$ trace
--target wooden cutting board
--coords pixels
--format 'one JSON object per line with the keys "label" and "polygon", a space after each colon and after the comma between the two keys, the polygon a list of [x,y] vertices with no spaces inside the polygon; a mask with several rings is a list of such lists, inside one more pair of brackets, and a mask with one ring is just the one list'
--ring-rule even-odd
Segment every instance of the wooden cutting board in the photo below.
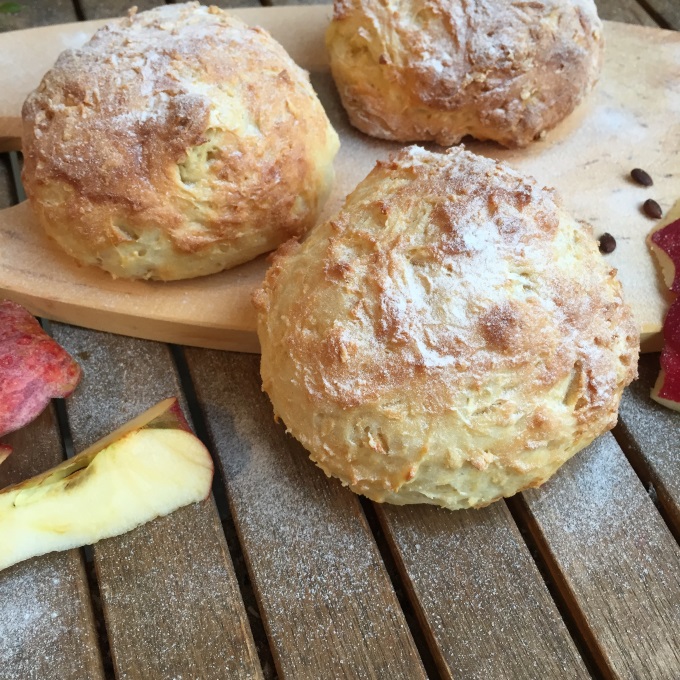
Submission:
{"label": "wooden cutting board", "polygon": [[[524,150],[508,151],[491,144],[472,142],[466,146],[476,152],[505,161],[558,190],[574,216],[592,223],[596,236],[606,231],[617,237],[617,250],[606,257],[618,271],[640,327],[645,351],[659,348],[661,324],[670,300],[644,240],[654,223],[640,212],[641,203],[652,196],[666,211],[680,196],[680,33],[651,28],[606,22],[606,60],[599,85],[585,104],[545,139]],[[37,315],[90,328],[179,344],[253,352],[259,351],[250,296],[268,266],[264,257],[225,273],[188,281],[167,283],[114,280],[105,272],[77,265],[42,234],[25,203],[0,212],[0,294],[23,304]],[[375,161],[401,146],[372,139],[351,128],[339,103],[328,68],[323,36],[331,8],[322,6],[289,7],[236,9],[232,12],[248,23],[264,26],[312,76],[312,81],[343,143],[336,163],[336,184],[323,216],[336,212],[346,194],[368,173]],[[0,149],[20,147],[20,111],[23,100],[63,49],[82,45],[103,22],[97,21],[33,29],[0,35]],[[643,167],[654,177],[655,185],[648,189],[636,185],[627,177],[632,167]]]}

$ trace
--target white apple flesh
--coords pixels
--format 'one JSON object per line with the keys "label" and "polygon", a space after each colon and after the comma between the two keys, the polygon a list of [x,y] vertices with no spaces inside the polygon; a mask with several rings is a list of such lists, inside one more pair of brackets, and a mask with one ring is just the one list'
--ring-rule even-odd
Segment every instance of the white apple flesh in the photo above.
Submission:
{"label": "white apple flesh", "polygon": [[209,452],[192,433],[187,432],[169,409],[176,400],[167,400],[161,412],[160,430],[145,417],[149,412],[153,418],[158,415],[159,405],[134,421],[136,428],[130,431],[129,425],[116,432],[117,438],[111,442],[111,435],[89,449],[43,474],[0,491],[0,570],[25,559],[53,551],[78,547],[124,533],[159,516],[166,515],[183,506],[205,499],[210,493],[213,474],[213,464]]}

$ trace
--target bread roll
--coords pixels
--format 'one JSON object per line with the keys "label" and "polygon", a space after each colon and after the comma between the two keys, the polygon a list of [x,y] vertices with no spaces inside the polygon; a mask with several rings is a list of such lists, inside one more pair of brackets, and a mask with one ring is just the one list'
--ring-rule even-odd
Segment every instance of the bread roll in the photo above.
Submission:
{"label": "bread roll", "polygon": [[494,140],[507,147],[524,146],[570,114],[596,82],[602,59],[602,29],[593,0],[544,0],[540,2],[510,2],[506,0],[420,1],[413,3],[387,3],[380,0],[335,0],[333,20],[326,35],[331,67],[343,103],[353,125],[371,136],[402,141],[434,141],[443,145],[456,144],[467,134],[481,140]]}
{"label": "bread roll", "polygon": [[46,233],[81,264],[98,265],[117,277],[171,280],[211,274],[251,259],[312,227],[332,182],[332,162],[340,144],[311,86],[308,76],[264,30],[250,27],[217,8],[188,4],[164,6],[107,24],[81,49],[65,51],[23,107],[24,181],[29,199]]}
{"label": "bread roll", "polygon": [[302,246],[292,242],[280,248],[256,297],[263,383],[277,414],[323,470],[373,500],[399,504],[430,503],[453,509],[478,507],[544,482],[569,458],[615,424],[622,390],[636,375],[639,334],[614,271],[600,254],[591,229],[565,212],[553,192],[503,165],[457,148],[440,155],[413,146],[377,166],[347,199],[338,216],[314,229]]}

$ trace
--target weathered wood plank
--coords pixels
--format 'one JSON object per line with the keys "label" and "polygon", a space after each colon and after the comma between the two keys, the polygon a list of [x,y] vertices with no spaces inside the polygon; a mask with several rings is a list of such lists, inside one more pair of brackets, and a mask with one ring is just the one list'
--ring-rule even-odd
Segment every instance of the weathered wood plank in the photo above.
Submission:
{"label": "weathered wood plank", "polygon": [[[259,678],[261,671],[244,607],[213,499],[181,509],[167,517],[156,520],[125,535],[98,543],[94,548],[95,561],[114,664],[118,677],[146,679],[175,677],[199,677],[203,680],[223,678]],[[54,324],[55,337],[83,364],[84,380],[67,404],[76,452],[80,450],[162,398],[180,394],[180,389],[167,346]]]}
{"label": "weathered wood plank", "polygon": [[541,678],[585,678],[589,675],[505,503],[497,503],[485,509],[452,512],[429,506],[376,506],[377,510],[409,594],[442,674],[448,678],[515,680]]}
{"label": "weathered wood plank", "polygon": [[83,19],[88,20],[106,18],[115,18],[127,15],[128,11],[134,6],[140,11],[148,10],[163,4],[162,0],[106,0],[106,2],[101,2],[101,0],[79,0],[80,7],[82,11]]}
{"label": "weathered wood plank", "polygon": [[659,26],[645,10],[637,0],[595,0],[600,18],[613,21],[650,26]]}
{"label": "weathered wood plank", "polygon": [[641,0],[641,4],[648,6],[650,10],[654,15],[658,16],[664,26],[671,29],[680,30],[680,3],[676,0]]}
{"label": "weathered wood plank", "polygon": [[300,446],[274,423],[272,408],[261,389],[259,357],[198,350],[187,350],[187,359],[211,437],[223,467],[228,496],[279,673],[284,678],[299,680],[326,678],[425,678],[424,671],[403,615],[357,498],[313,466]]}
{"label": "weathered wood plank", "polygon": [[231,8],[244,7],[257,7],[262,6],[258,0],[217,0],[209,4],[213,4],[227,10]]}
{"label": "weathered wood plank", "polygon": [[651,399],[649,395],[659,371],[658,355],[642,355],[639,365],[639,379],[630,386],[624,394],[620,408],[619,421],[615,434],[642,478],[651,482],[656,490],[659,499],[676,534],[680,536],[680,413],[666,408]]}
{"label": "weathered wood plank", "polygon": [[19,0],[17,12],[0,14],[0,32],[22,29],[52,24],[72,22],[77,20],[77,15],[72,0]]}
{"label": "weathered wood plank", "polygon": [[680,676],[680,637],[677,630],[680,617],[680,550],[611,434],[606,434],[569,461],[555,477],[540,489],[524,492],[518,504],[559,589],[570,608],[603,672],[618,678],[647,678],[675,680]]}
{"label": "weathered wood plank", "polygon": [[275,6],[298,5],[331,5],[333,4],[332,0],[263,0],[262,4],[265,6]]}
{"label": "weathered wood plank", "polygon": [[16,192],[13,188],[11,167],[9,155],[8,153],[2,153],[0,156],[0,209],[8,207],[15,203]]}
{"label": "weathered wood plank", "polygon": [[[0,680],[74,680],[103,678],[103,671],[92,614],[89,591],[80,551],[72,550],[60,553],[52,553],[20,563],[0,573]],[[51,406],[35,421],[18,431],[4,437],[3,441],[13,446],[14,451],[0,467],[0,488],[22,481],[61,462],[63,452]]]}

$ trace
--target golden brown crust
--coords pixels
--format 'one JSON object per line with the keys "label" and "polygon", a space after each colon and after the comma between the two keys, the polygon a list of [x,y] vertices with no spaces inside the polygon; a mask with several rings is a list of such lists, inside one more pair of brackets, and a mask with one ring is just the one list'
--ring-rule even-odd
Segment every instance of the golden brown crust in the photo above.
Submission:
{"label": "golden brown crust", "polygon": [[343,102],[354,125],[371,136],[402,141],[435,141],[444,145],[454,144],[468,134],[479,139],[492,139],[508,147],[524,146],[570,114],[596,82],[602,59],[601,23],[592,0],[543,0],[539,2],[508,2],[504,0],[471,0],[467,2],[444,2],[440,0],[402,0],[396,5],[375,0],[335,0],[333,20],[326,34],[332,71]]}
{"label": "golden brown crust", "polygon": [[30,200],[49,234],[82,263],[98,264],[118,276],[171,279],[211,273],[244,262],[311,228],[329,187],[338,141],[305,74],[263,29],[249,27],[216,8],[189,4],[163,7],[115,21],[100,30],[82,49],[65,51],[24,106],[24,179]]}
{"label": "golden brown crust", "polygon": [[336,218],[316,228],[301,246],[290,246],[276,256],[257,298],[264,387],[283,421],[325,471],[374,499],[399,503],[432,502],[451,507],[479,506],[544,481],[569,457],[615,423],[621,390],[634,378],[639,335],[614,273],[603,261],[589,227],[570,218],[557,203],[553,192],[499,164],[458,149],[436,155],[413,146],[375,168],[353,192]]}

